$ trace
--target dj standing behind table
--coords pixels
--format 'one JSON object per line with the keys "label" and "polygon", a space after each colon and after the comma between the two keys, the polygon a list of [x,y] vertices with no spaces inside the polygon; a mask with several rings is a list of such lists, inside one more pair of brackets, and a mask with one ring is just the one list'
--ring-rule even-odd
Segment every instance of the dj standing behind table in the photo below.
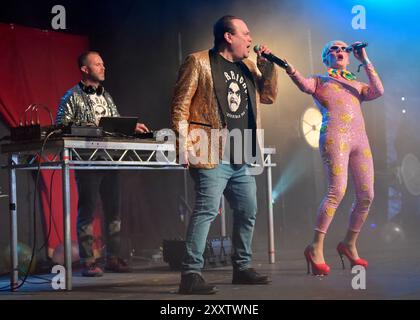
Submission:
{"label": "dj standing behind table", "polygon": [[[263,46],[258,53],[258,68],[262,74],[258,73],[255,64],[248,59],[252,40],[247,26],[243,20],[233,16],[224,16],[218,20],[214,26],[214,48],[189,55],[180,70],[172,103],[172,126],[179,138],[180,161],[186,160],[190,167],[190,173],[195,183],[196,197],[194,211],[190,220],[186,240],[186,253],[183,263],[179,294],[211,294],[216,292],[216,287],[206,284],[201,275],[205,245],[211,223],[217,216],[221,197],[224,192],[233,210],[234,217],[232,242],[233,246],[232,262],[233,266],[232,284],[266,284],[270,282],[267,276],[258,274],[251,266],[251,246],[257,208],[255,176],[250,175],[247,159],[239,163],[231,161],[238,155],[243,159],[238,148],[230,152],[223,152],[223,146],[217,144],[217,138],[212,140],[210,129],[218,132],[223,129],[243,132],[248,129],[255,132],[260,126],[260,116],[259,111],[260,103],[272,104],[277,96],[277,71],[274,65],[261,57],[261,52],[270,53],[269,49]],[[196,143],[185,138],[186,132],[196,131],[200,128],[207,136],[209,144],[202,147],[209,149],[209,157],[202,162],[196,163],[192,145]],[[252,147],[248,145],[248,150],[255,148],[255,142],[252,138]],[[182,149],[192,152],[182,154]],[[187,122],[187,130],[182,129]],[[219,163],[222,157],[226,162]]]}
{"label": "dj standing behind table", "polygon": [[[120,191],[119,176],[116,170],[105,171],[76,170],[75,174],[79,198],[78,203],[77,232],[79,247],[79,253],[83,266],[82,275],[91,277],[102,276],[103,272],[95,261],[92,245],[94,240],[92,223],[98,196],[100,193],[104,214],[104,233],[106,244],[107,257],[105,267],[105,271],[116,272],[129,272],[130,270],[126,262],[119,258],[121,221],[120,216]],[[82,81],[65,93],[61,100],[56,119],[56,124],[64,124],[75,123],[85,125],[98,125],[100,118],[104,116],[113,117],[120,116],[117,108],[110,95],[100,83],[105,80],[105,66],[98,52],[88,51],[80,55],[78,62],[79,68],[82,74]],[[142,133],[150,131],[144,124],[138,123],[135,132]]]}

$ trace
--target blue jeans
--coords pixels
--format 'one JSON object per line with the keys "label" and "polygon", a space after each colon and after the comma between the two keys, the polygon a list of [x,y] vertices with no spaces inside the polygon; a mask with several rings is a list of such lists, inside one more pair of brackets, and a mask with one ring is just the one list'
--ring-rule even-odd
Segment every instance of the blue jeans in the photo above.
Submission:
{"label": "blue jeans", "polygon": [[182,274],[193,273],[201,273],[204,263],[203,255],[210,226],[217,216],[222,195],[224,193],[234,213],[232,241],[232,264],[235,269],[239,270],[243,270],[250,267],[252,254],[251,245],[257,209],[256,188],[255,176],[247,174],[248,169],[248,165],[241,165],[219,164],[215,169],[196,169],[192,168],[189,170],[195,183],[196,198],[194,210],[189,223],[186,240],[186,252],[182,267]]}

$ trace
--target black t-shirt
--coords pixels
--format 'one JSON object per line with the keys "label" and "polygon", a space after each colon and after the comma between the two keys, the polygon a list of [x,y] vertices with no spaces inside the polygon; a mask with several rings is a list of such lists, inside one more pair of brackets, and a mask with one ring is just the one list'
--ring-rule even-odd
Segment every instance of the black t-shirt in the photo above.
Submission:
{"label": "black t-shirt", "polygon": [[[226,120],[227,128],[231,133],[233,129],[237,129],[241,132],[242,140],[242,146],[241,163],[244,163],[245,139],[244,129],[255,129],[255,122],[250,99],[248,92],[248,88],[243,71],[242,70],[239,62],[231,62],[218,55],[222,68],[224,83],[224,91],[221,96],[225,97],[225,101],[221,101],[220,105],[223,113]],[[233,133],[230,139],[230,152],[227,153],[228,149],[226,149],[223,160],[234,163],[234,157],[235,151]],[[255,154],[255,138],[253,138],[252,145],[253,154]]]}

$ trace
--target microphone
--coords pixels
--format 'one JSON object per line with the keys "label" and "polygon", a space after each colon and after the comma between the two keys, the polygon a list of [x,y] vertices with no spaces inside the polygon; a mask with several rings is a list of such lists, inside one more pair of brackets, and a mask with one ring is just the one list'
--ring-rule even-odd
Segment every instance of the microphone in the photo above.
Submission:
{"label": "microphone", "polygon": [[[282,68],[286,69],[289,65],[283,60],[279,58],[272,54],[267,54],[263,52],[263,53],[260,54],[269,61],[274,63],[281,67]],[[260,50],[261,46],[260,45],[256,45],[255,47],[254,45],[254,52],[256,52],[256,53]]]}
{"label": "microphone", "polygon": [[359,43],[354,45],[352,45],[346,48],[345,51],[348,52],[348,53],[353,51],[354,50],[359,50],[368,46],[368,43],[364,42],[363,43]]}

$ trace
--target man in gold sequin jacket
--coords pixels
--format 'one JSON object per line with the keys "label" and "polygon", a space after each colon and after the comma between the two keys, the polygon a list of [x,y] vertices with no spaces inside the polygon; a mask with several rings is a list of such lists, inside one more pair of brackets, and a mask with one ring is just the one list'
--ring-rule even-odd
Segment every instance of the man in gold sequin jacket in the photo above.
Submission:
{"label": "man in gold sequin jacket", "polygon": [[[257,208],[255,177],[250,174],[250,161],[247,161],[245,149],[252,150],[254,156],[262,146],[261,141],[256,141],[256,131],[261,128],[260,103],[273,104],[277,94],[277,71],[275,66],[262,57],[261,53],[271,53],[267,47],[261,46],[258,51],[257,68],[253,62],[248,59],[252,40],[247,26],[243,20],[233,16],[224,16],[216,22],[213,29],[214,37],[214,48],[189,55],[180,69],[172,102],[171,115],[172,128],[176,132],[178,139],[179,162],[189,166],[190,173],[196,185],[196,197],[195,208],[189,223],[186,240],[186,252],[182,267],[181,283],[179,289],[180,294],[211,294],[217,291],[215,287],[206,283],[200,274],[204,263],[203,254],[210,225],[218,214],[221,197],[225,195],[233,210],[234,218],[234,226],[232,236],[232,246],[233,284],[266,284],[270,282],[267,276],[258,274],[251,266],[251,244]],[[222,131],[229,134],[233,132],[240,133],[244,149],[235,145],[226,148],[230,139],[223,135],[214,134]],[[243,139],[246,131],[251,132],[252,140]]]}

